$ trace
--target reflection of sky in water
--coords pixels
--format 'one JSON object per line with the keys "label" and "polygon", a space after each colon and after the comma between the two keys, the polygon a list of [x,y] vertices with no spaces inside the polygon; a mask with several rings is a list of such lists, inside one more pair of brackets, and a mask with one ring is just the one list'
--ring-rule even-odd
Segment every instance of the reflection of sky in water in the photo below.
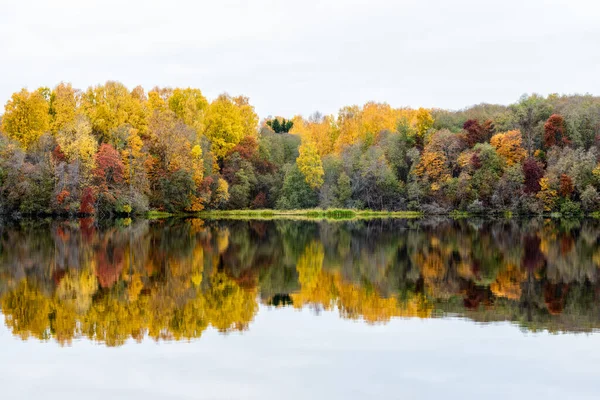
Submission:
{"label": "reflection of sky in water", "polygon": [[323,312],[317,316],[310,310],[297,311],[291,308],[269,309],[262,306],[247,332],[222,335],[209,327],[200,340],[158,343],[148,339],[139,344],[132,342],[120,347],[110,348],[85,340],[75,341],[71,347],[61,347],[54,341],[42,343],[37,340],[20,341],[4,327],[4,317],[0,317],[0,381],[3,399],[37,398],[58,399],[239,399],[378,398],[382,399],[471,398],[502,399],[508,398],[597,399],[600,392],[600,334],[570,334],[526,333],[510,323],[478,324],[468,320],[452,319],[395,319],[384,325],[372,325],[339,318],[336,312]]}

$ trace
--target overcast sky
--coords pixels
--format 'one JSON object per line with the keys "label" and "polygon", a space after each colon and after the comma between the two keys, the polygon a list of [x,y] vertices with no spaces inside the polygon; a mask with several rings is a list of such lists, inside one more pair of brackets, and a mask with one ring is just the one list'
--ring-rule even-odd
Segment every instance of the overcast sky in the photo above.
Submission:
{"label": "overcast sky", "polygon": [[317,110],[333,114],[342,106],[374,100],[387,102],[394,106],[460,108],[482,102],[509,104],[525,93],[600,93],[600,2],[593,0],[510,0],[492,1],[470,0],[400,1],[368,0],[280,0],[145,1],[117,0],[86,1],[78,0],[0,0],[0,103],[4,104],[13,92],[23,87],[53,86],[63,80],[79,88],[117,79],[131,88],[139,84],[148,89],[157,86],[199,87],[209,99],[223,92],[248,95],[260,116],[309,114]]}

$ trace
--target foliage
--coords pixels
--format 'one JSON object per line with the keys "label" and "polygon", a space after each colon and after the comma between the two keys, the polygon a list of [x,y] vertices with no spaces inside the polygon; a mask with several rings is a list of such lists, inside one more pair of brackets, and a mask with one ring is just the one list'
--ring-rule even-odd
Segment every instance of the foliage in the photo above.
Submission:
{"label": "foliage", "polygon": [[540,180],[543,176],[543,169],[538,162],[532,156],[526,159],[523,165],[524,181],[524,192],[528,194],[534,194],[539,192],[541,188],[540,184]]}
{"label": "foliage", "polygon": [[[123,185],[124,181],[123,174],[124,167],[120,155],[117,150],[109,144],[103,143],[95,157],[95,168],[92,172],[93,176],[94,194],[87,193],[87,187],[84,193],[87,203],[92,195],[96,200],[96,209],[101,213],[106,213],[110,214],[116,211],[118,202],[123,195]],[[82,211],[89,207],[89,206],[84,203],[80,206]]]}
{"label": "foliage", "polygon": [[199,89],[185,88],[187,89],[176,88],[172,92],[168,99],[168,106],[171,111],[187,125],[194,128],[197,132],[201,133],[203,129],[203,121],[204,113],[208,106],[208,102]]}
{"label": "foliage", "polygon": [[522,148],[522,140],[520,131],[516,130],[503,133],[498,133],[491,138],[490,143],[495,147],[497,152],[506,162],[507,166],[511,166],[515,164],[520,164],[526,158],[526,150]]}
{"label": "foliage", "polygon": [[88,117],[91,123],[94,135],[102,141],[112,144],[118,148],[118,138],[114,136],[118,128],[124,125],[128,125],[142,132],[146,132],[147,120],[147,116],[139,98],[132,95],[124,85],[118,82],[109,81],[104,85],[100,85],[90,88],[82,94],[80,111]]}
{"label": "foliage", "polygon": [[22,147],[26,149],[32,146],[50,126],[49,104],[40,90],[29,92],[25,89],[20,90],[22,91],[13,94],[10,100],[6,103],[4,115],[2,117],[1,130],[9,137],[19,142]]}
{"label": "foliage", "polygon": [[555,208],[558,196],[557,190],[553,188],[553,185],[549,178],[543,177],[545,178],[540,179],[540,190],[537,194],[536,197],[542,201],[544,206],[544,210],[549,212],[554,210]]}
{"label": "foliage", "polygon": [[241,109],[232,98],[226,95],[222,95],[209,104],[204,123],[206,127],[204,133],[209,140],[210,138],[212,145],[212,150],[217,157],[222,158],[236,145],[240,142],[242,138],[248,134],[246,122]]}
{"label": "foliage", "polygon": [[560,212],[562,216],[571,217],[577,217],[581,216],[582,212],[580,205],[568,199],[566,199],[566,200],[562,202],[560,208]]}
{"label": "foliage", "polygon": [[324,172],[321,160],[315,146],[311,141],[307,140],[300,147],[297,162],[298,167],[304,176],[307,183],[313,189],[318,189],[323,183],[323,178]]}
{"label": "foliage", "polygon": [[548,119],[544,125],[544,146],[547,148],[557,145],[562,146],[569,144],[570,142],[566,136],[566,129],[564,119],[561,115],[553,114]]}
{"label": "foliage", "polygon": [[147,93],[139,86],[130,90],[121,83],[110,81],[81,91],[66,83],[33,91],[20,90],[7,102],[0,130],[0,203],[2,212],[87,214],[142,213],[150,209],[177,212],[263,208],[352,207],[394,211],[415,210],[436,213],[479,209],[483,212],[504,211],[531,213],[558,211],[567,198],[589,213],[598,207],[596,195],[600,189],[600,156],[596,137],[600,137],[600,98],[592,96],[526,95],[510,106],[481,104],[458,111],[400,108],[377,102],[342,107],[336,115],[323,115],[317,112],[307,118],[297,115],[291,119],[269,118],[260,123],[248,97],[223,94],[210,101],[196,88],[154,88]]}
{"label": "foliage", "polygon": [[51,94],[49,104],[49,112],[51,120],[50,127],[51,131],[55,134],[63,129],[66,125],[70,123],[75,119],[77,110],[77,91],[72,88],[71,84],[61,83],[55,87]]}
{"label": "foliage", "polygon": [[600,205],[600,196],[598,192],[594,186],[590,185],[589,184],[581,195],[581,203],[582,207],[585,212],[593,212],[597,210]]}
{"label": "foliage", "polygon": [[427,132],[433,127],[434,120],[429,111],[423,108],[418,108],[416,115],[416,124],[415,128],[418,136],[423,138]]}
{"label": "foliage", "polygon": [[316,193],[307,182],[305,177],[296,165],[287,165],[281,194],[276,207],[283,209],[301,209],[315,207],[318,203],[318,198]]}
{"label": "foliage", "polygon": [[563,197],[567,198],[571,196],[574,191],[573,181],[572,180],[569,176],[565,174],[561,174],[559,182],[559,194]]}
{"label": "foliage", "polygon": [[473,147],[475,144],[484,142],[486,138],[485,139],[485,134],[483,128],[476,119],[469,119],[463,124],[463,128],[466,132],[466,142],[469,147]]}
{"label": "foliage", "polygon": [[279,118],[274,118],[274,119],[266,121],[266,125],[267,125],[276,133],[289,133],[289,132],[293,127],[293,121],[291,120],[287,120],[283,117],[280,122]]}
{"label": "foliage", "polygon": [[[170,174],[162,177],[157,180],[152,202],[156,205],[159,210],[164,210],[168,212],[175,212],[187,209],[191,206],[191,199],[189,194],[194,192],[195,188],[195,183],[192,174],[183,170],[178,170]],[[217,202],[221,201],[220,197]]]}

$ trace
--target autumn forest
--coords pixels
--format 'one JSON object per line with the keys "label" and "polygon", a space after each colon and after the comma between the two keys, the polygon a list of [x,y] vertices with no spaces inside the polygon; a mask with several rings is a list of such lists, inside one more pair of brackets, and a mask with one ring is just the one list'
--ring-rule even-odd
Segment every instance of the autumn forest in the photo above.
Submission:
{"label": "autumn forest", "polygon": [[5,106],[0,127],[0,212],[5,214],[40,215],[92,215],[143,214],[150,210],[174,213],[194,213],[206,210],[341,208],[399,211],[409,210],[438,215],[456,210],[479,214],[507,211],[525,215],[557,213],[571,217],[596,212],[600,206],[600,98],[589,95],[527,95],[509,106],[482,104],[459,110],[394,108],[388,104],[375,102],[341,108],[336,115],[282,116],[259,118],[247,97],[223,94],[210,101],[196,88],[129,88],[111,81],[81,91],[64,82],[54,87],[14,93]]}

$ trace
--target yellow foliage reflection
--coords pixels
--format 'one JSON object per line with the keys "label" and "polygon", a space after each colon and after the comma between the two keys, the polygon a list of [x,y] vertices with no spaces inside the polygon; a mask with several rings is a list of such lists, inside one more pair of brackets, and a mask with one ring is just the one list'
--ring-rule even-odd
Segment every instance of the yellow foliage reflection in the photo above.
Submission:
{"label": "yellow foliage reflection", "polygon": [[342,222],[280,221],[203,221],[197,220],[119,221],[105,225],[89,219],[77,221],[50,222],[37,226],[6,227],[0,239],[0,304],[6,326],[21,339],[53,340],[67,345],[78,339],[88,339],[111,346],[151,338],[155,340],[192,340],[211,328],[223,333],[249,329],[261,302],[266,305],[337,311],[341,317],[381,324],[402,317],[428,318],[449,313],[483,321],[512,320],[531,329],[582,330],[600,328],[599,224],[592,220],[582,225],[560,225],[547,221],[534,221],[523,226],[506,222],[476,224],[469,221],[444,221],[429,226],[427,221],[382,220]]}

